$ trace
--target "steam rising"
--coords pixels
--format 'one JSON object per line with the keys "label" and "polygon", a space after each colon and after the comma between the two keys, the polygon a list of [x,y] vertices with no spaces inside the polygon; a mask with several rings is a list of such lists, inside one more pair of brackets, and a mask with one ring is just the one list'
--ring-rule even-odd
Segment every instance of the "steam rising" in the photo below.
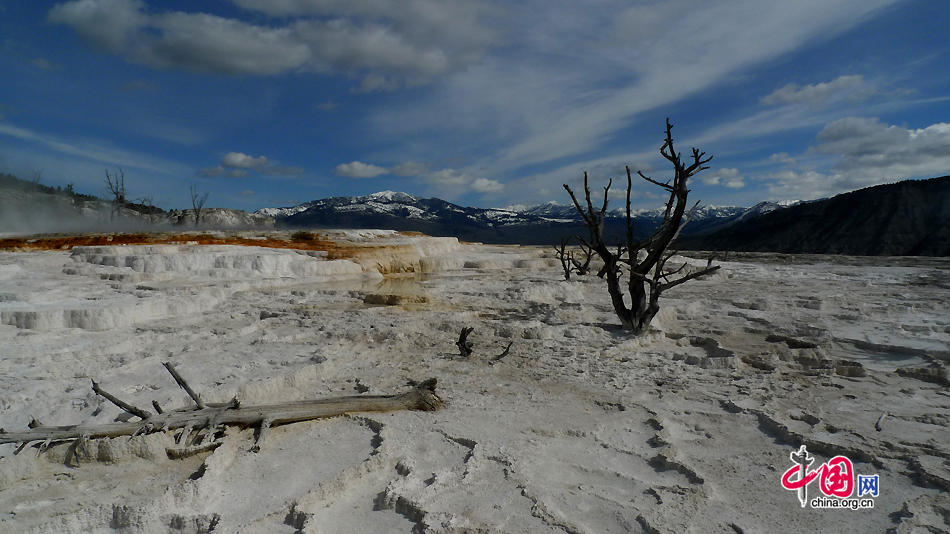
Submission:
{"label": "steam rising", "polygon": [[[2,189],[0,193],[0,235],[9,236],[48,233],[123,232],[161,231],[176,228],[195,228],[195,219],[192,210],[156,211],[150,216],[126,207],[113,207],[112,203],[101,200],[89,200],[35,191],[25,191]],[[275,222],[270,217],[245,213],[238,209],[207,209],[202,215],[202,228],[215,227],[234,228],[272,226]]]}

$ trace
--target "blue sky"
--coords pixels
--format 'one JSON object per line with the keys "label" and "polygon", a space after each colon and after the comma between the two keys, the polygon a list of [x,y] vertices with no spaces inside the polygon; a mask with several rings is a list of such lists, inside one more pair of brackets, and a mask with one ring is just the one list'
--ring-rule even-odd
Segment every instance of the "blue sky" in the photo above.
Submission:
{"label": "blue sky", "polygon": [[[208,206],[246,209],[294,205],[318,198],[393,190],[483,207],[570,201],[560,184],[579,185],[585,170],[596,186],[623,177],[624,164],[662,181],[670,177],[670,166],[659,156],[666,116],[672,121],[676,149],[687,156],[694,146],[714,156],[709,169],[693,178],[691,197],[710,205],[751,205],[762,200],[821,198],[870,185],[950,174],[950,8],[940,0],[526,0],[519,2],[460,0],[210,0],[201,2],[144,0],[0,1],[0,170],[28,179],[41,170],[44,185],[73,185],[77,191],[106,196],[105,170],[123,169],[130,198],[146,198],[165,209],[190,207],[189,186],[209,194]],[[641,180],[635,186],[636,207],[658,207],[660,190]]]}

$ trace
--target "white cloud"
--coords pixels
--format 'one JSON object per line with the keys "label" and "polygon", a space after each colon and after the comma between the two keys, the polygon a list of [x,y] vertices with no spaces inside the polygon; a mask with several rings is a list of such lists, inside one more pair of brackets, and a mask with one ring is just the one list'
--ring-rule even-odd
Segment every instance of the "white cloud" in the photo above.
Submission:
{"label": "white cloud", "polygon": [[792,164],[798,163],[794,158],[792,158],[788,152],[781,152],[773,154],[769,157],[769,162],[773,163]]}
{"label": "white cloud", "polygon": [[467,185],[475,180],[475,177],[468,174],[460,170],[447,168],[441,170],[429,173],[422,176],[426,182],[442,186],[458,186]]}
{"label": "white cloud", "polygon": [[932,177],[946,174],[950,166],[950,123],[937,123],[922,129],[910,129],[881,123],[879,119],[851,117],[829,123],[817,136],[818,144],[815,148],[818,152],[842,156],[833,169],[857,181],[865,182],[869,185],[915,177]]}
{"label": "white cloud", "polygon": [[[854,88],[864,86],[864,76],[856,75],[842,76],[830,82],[825,82],[812,85],[801,86],[794,84],[788,84],[761,99],[761,104],[768,105],[791,103],[820,104],[835,96],[848,92],[854,94]],[[863,91],[861,95],[868,95],[867,91]]]}
{"label": "white cloud", "polygon": [[[211,15],[175,12],[151,17],[149,30],[135,35],[135,46],[122,51],[132,61],[163,69],[177,69],[235,75],[245,74],[258,75],[278,74],[302,67],[311,59],[311,51],[295,34],[291,29],[263,27]],[[160,34],[157,39],[151,35],[156,32]]]}
{"label": "white cloud", "polygon": [[839,184],[841,177],[832,176],[812,170],[800,172],[788,170],[759,177],[766,181],[767,188],[773,199],[778,200],[810,200],[829,197],[846,190],[840,188]]}
{"label": "white cloud", "polygon": [[372,178],[390,172],[386,169],[375,165],[363,163],[358,161],[354,161],[346,164],[341,164],[336,167],[334,172],[338,175],[350,178]]}
{"label": "white cloud", "polygon": [[950,167],[950,123],[939,123],[920,129],[910,129],[881,123],[879,119],[852,117],[830,122],[816,137],[818,142],[810,151],[838,157],[830,172],[808,169],[799,171],[787,170],[756,177],[767,182],[769,191],[776,199],[811,199],[828,197],[851,190],[913,178],[929,178],[945,175]]}
{"label": "white cloud", "polygon": [[148,17],[143,11],[146,5],[140,0],[79,0],[55,5],[48,13],[48,20],[53,23],[71,25],[83,41],[100,50],[111,53],[118,53],[125,48],[131,35],[143,29],[148,23]]}
{"label": "white cloud", "polygon": [[297,176],[304,172],[303,168],[296,166],[288,166],[274,165],[264,156],[255,157],[239,152],[230,152],[224,156],[221,164],[215,167],[200,169],[197,174],[204,177],[226,176],[233,178],[247,177],[250,169],[265,175],[280,176]]}
{"label": "white cloud", "polygon": [[744,178],[739,174],[739,170],[735,168],[723,168],[712,172],[704,173],[697,175],[700,181],[707,185],[723,185],[730,188],[741,188],[745,186]]}
{"label": "white cloud", "polygon": [[363,78],[357,90],[365,92],[426,83],[439,76],[458,71],[479,61],[495,38],[495,30],[481,19],[494,11],[473,0],[446,3],[433,0],[414,0],[406,2],[271,1],[235,0],[242,8],[281,17],[284,26],[260,25],[204,13],[167,12],[150,14],[142,0],[73,0],[56,6],[47,13],[49,22],[71,26],[83,41],[100,51],[120,55],[128,61],[156,68],[170,68],[224,74],[267,75],[299,70],[344,74]]}
{"label": "white cloud", "polygon": [[471,183],[471,188],[475,191],[481,193],[498,192],[504,189],[504,184],[497,181],[484,178],[478,178]]}
{"label": "white cloud", "polygon": [[463,170],[448,168],[436,171],[428,172],[418,175],[420,179],[430,185],[437,196],[450,200],[456,198],[469,191],[480,193],[497,193],[505,189],[505,185],[499,181],[477,176]]}
{"label": "white cloud", "polygon": [[224,156],[222,163],[224,167],[247,168],[256,168],[265,166],[268,162],[267,158],[263,156],[257,158],[238,152],[231,152]]}

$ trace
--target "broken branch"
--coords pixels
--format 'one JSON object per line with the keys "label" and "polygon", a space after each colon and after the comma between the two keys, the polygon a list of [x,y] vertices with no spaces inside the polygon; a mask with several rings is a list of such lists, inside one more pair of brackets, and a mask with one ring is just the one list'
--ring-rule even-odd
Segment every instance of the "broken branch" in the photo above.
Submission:
{"label": "broken branch", "polygon": [[168,362],[163,362],[163,364],[176,381],[181,388],[187,392],[189,396],[193,399],[199,409],[203,409],[206,407],[200,397],[187,383],[176,370],[172,363]]}
{"label": "broken branch", "polygon": [[[92,383],[93,390],[96,394],[105,398],[121,409],[144,420],[148,419],[153,416],[151,413],[145,410],[138,408],[123,401],[103,390],[99,387],[98,383],[93,380]],[[37,425],[36,429],[41,425]]]}
{"label": "broken branch", "polygon": [[503,352],[491,360],[490,365],[493,365],[508,355],[511,347],[512,347],[513,343],[514,342],[509,342],[509,343]]}
{"label": "broken branch", "polygon": [[460,336],[456,344],[460,351],[460,355],[464,357],[470,356],[473,352],[473,343],[467,340],[467,336],[475,329],[472,327],[463,327],[460,332]]}

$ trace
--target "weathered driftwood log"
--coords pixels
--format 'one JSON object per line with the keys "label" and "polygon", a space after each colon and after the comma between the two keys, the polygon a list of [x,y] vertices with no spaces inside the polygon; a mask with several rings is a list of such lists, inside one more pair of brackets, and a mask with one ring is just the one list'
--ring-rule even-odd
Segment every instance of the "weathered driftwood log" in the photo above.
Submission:
{"label": "weathered driftwood log", "polygon": [[[236,398],[227,403],[203,403],[170,364],[165,364],[178,383],[186,390],[199,407],[164,412],[156,406],[157,415],[127,404],[104,391],[94,382],[94,390],[124,410],[141,418],[140,421],[109,423],[100,425],[34,426],[23,432],[5,432],[0,429],[0,444],[21,443],[18,452],[31,442],[42,442],[41,451],[54,441],[81,440],[104,437],[129,436],[169,430],[184,429],[176,441],[186,448],[179,450],[168,450],[169,457],[182,457],[220,445],[215,442],[201,445],[206,436],[215,434],[223,426],[255,427],[259,429],[254,450],[258,450],[264,435],[270,426],[342,415],[355,412],[384,412],[402,410],[435,411],[442,407],[442,400],[435,392],[437,380],[433,378],[414,385],[412,390],[398,395],[384,396],[352,396],[291,402],[279,404],[242,407]],[[207,433],[194,439],[189,448],[187,441],[193,430],[201,431],[207,429]]]}

